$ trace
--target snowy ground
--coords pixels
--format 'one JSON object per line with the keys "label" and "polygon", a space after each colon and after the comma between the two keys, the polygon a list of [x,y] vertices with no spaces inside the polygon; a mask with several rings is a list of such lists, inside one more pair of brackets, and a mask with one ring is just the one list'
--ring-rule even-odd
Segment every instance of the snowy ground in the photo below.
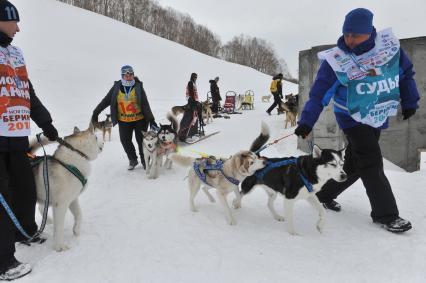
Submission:
{"label": "snowy ground", "polygon": [[[65,232],[65,241],[72,249],[59,253],[52,250],[52,227],[48,226],[45,231],[49,241],[40,246],[17,246],[17,258],[33,264],[34,271],[20,282],[300,282],[423,282],[426,277],[426,209],[424,204],[425,172],[407,173],[392,164],[386,163],[386,173],[393,187],[402,217],[412,220],[413,229],[402,235],[391,234],[371,223],[369,204],[362,184],[358,182],[339,198],[344,210],[339,213],[327,212],[325,231],[320,235],[315,228],[317,213],[306,203],[300,200],[295,207],[295,225],[301,236],[290,236],[285,229],[285,224],[273,220],[266,206],[267,195],[259,188],[243,200],[243,208],[233,211],[238,224],[234,226],[227,225],[221,206],[210,202],[201,192],[195,200],[200,212],[192,213],[189,208],[185,177],[186,169],[175,167],[169,171],[162,171],[158,180],[148,180],[140,166],[131,172],[126,170],[127,162],[115,127],[111,142],[106,143],[102,154],[94,161],[88,187],[80,199],[83,212],[83,226],[80,238],[72,237],[72,218],[68,215]],[[267,116],[265,111],[269,104],[260,102],[260,96],[268,92],[269,77],[248,68],[220,61],[103,17],[50,0],[14,0],[22,18],[21,33],[17,35],[16,44],[24,50],[29,67],[29,71],[39,97],[47,105],[62,136],[70,134],[74,125],[86,127],[93,109],[118,77],[119,66],[132,63],[144,82],[152,108],[159,122],[163,121],[168,108],[184,102],[184,88],[191,72],[198,72],[200,93],[204,95],[208,89],[208,80],[219,74],[222,93],[230,89],[240,93],[253,88],[256,96],[255,110],[232,116],[229,120],[217,119],[205,128],[209,131],[221,130],[220,134],[195,145],[182,147],[182,154],[193,155],[195,151],[226,157],[242,149],[247,149],[259,132],[261,119],[269,124],[274,139],[290,133],[295,129],[283,129],[283,116]],[[292,136],[265,151],[266,156],[285,156],[302,154],[296,148],[296,137]],[[277,210],[282,213],[282,198],[276,200]],[[295,86],[285,85],[285,93],[294,91]]]}

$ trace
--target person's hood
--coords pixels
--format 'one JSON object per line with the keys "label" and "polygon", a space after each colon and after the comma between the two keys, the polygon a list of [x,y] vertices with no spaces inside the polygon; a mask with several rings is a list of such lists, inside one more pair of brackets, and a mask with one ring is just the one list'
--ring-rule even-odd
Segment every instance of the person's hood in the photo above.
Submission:
{"label": "person's hood", "polygon": [[346,53],[353,53],[356,55],[360,55],[369,51],[375,47],[375,40],[377,35],[376,30],[373,26],[373,30],[369,38],[365,41],[357,46],[353,49],[350,49],[346,44],[344,40],[344,36],[343,35],[338,39],[337,44],[338,48],[342,50]]}

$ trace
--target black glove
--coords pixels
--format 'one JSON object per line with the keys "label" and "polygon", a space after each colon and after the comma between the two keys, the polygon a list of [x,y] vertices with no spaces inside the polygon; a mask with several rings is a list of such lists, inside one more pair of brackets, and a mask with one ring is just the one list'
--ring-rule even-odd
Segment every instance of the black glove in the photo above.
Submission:
{"label": "black glove", "polygon": [[98,115],[93,114],[91,119],[93,124],[98,123]]}
{"label": "black glove", "polygon": [[415,114],[416,110],[417,109],[406,109],[402,110],[402,112],[403,120],[407,120],[408,119]]}
{"label": "black glove", "polygon": [[298,136],[303,138],[303,139],[307,137],[308,136],[312,129],[312,128],[306,125],[302,124],[301,124],[296,128],[294,133]]}
{"label": "black glove", "polygon": [[56,141],[58,137],[58,132],[56,128],[50,123],[48,124],[47,124],[42,127],[43,133],[50,141]]}

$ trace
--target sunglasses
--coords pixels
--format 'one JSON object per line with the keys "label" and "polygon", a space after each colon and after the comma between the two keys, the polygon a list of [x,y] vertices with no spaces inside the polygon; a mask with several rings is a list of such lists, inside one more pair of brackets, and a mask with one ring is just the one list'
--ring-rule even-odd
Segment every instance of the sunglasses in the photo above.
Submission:
{"label": "sunglasses", "polygon": [[125,72],[123,72],[122,75],[123,76],[127,75],[132,76],[134,75],[134,73],[129,71]]}

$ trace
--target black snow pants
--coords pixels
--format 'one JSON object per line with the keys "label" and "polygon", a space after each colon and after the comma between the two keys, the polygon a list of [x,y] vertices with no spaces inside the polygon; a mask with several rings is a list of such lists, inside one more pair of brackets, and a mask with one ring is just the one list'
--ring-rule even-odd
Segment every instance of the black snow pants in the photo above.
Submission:
{"label": "black snow pants", "polygon": [[389,182],[384,173],[383,166],[383,159],[379,143],[380,130],[366,125],[362,125],[344,130],[348,143],[345,153],[345,158],[344,169],[348,176],[347,181],[340,183],[333,180],[326,183],[317,195],[321,202],[329,202],[334,199],[350,186],[356,181],[361,178],[371,205],[371,216],[374,222],[386,223],[395,219],[399,214],[396,202]]}
{"label": "black snow pants", "polygon": [[144,119],[133,122],[124,122],[118,121],[119,129],[120,140],[124,150],[126,153],[129,160],[137,160],[136,151],[132,141],[133,137],[133,132],[135,132],[135,135],[141,160],[144,160],[143,147],[142,142],[143,144],[143,136],[142,131],[147,131],[148,126],[145,120]]}
{"label": "black snow pants", "polygon": [[[34,176],[26,152],[18,151],[13,152],[0,152],[0,192],[6,200],[23,228],[29,235],[33,235],[38,229],[35,221],[36,191]],[[24,239],[13,223],[10,219],[3,206],[0,203],[0,267],[11,260],[15,252],[15,241]]]}

